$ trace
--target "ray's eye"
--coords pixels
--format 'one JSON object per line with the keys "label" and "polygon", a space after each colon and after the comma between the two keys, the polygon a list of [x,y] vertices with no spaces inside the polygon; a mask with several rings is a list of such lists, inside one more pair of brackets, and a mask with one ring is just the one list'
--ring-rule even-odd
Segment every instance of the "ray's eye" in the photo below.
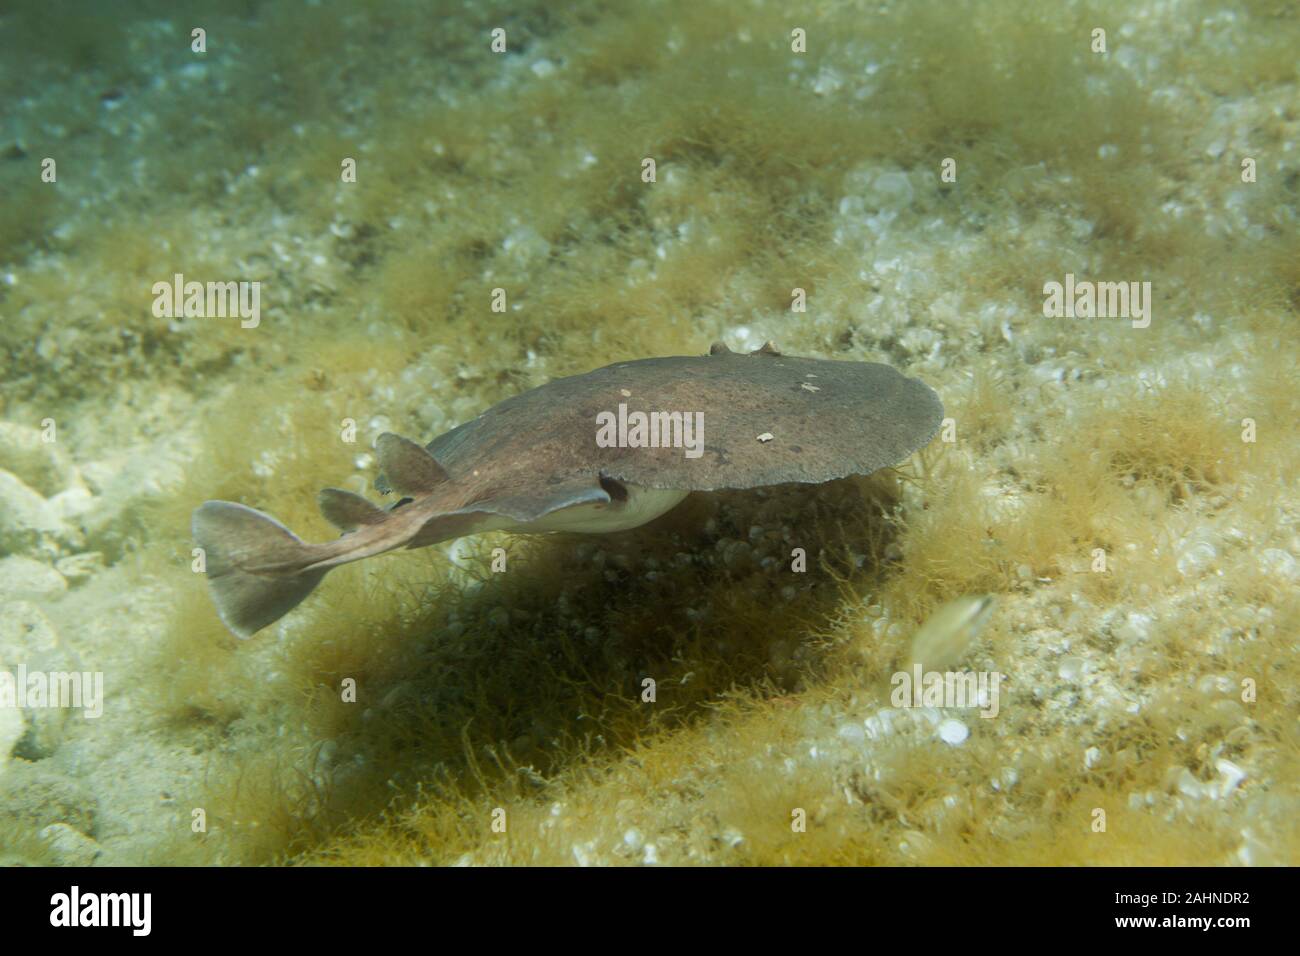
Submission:
{"label": "ray's eye", "polygon": [[412,502],[414,500],[410,497],[404,497],[394,504],[389,510],[391,511],[395,511]]}
{"label": "ray's eye", "polygon": [[627,487],[622,483],[615,479],[602,475],[599,480],[601,486],[614,502],[627,502],[629,495]]}

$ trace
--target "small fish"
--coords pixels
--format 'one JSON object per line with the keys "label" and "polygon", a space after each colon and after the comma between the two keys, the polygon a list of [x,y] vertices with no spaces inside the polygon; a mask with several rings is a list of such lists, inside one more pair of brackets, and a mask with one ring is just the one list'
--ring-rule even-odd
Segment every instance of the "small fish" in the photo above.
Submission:
{"label": "small fish", "polygon": [[[279,619],[304,600],[331,568],[401,548],[418,548],[485,531],[605,533],[635,528],[667,512],[693,491],[741,489],[792,482],[820,483],[854,474],[867,474],[901,461],[929,441],[941,423],[943,406],[931,388],[884,365],[782,356],[771,344],[744,355],[717,343],[706,356],[679,356],[624,362],[552,382],[507,399],[425,445],[388,432],[375,443],[384,487],[401,497],[387,510],[356,494],[331,487],[319,492],[320,511],[346,534],[324,543],[306,543],[269,515],[235,502],[207,501],[192,513],[192,537],[206,555],[206,571],[215,607],[229,629],[243,639]],[[810,377],[819,383],[814,391],[804,387]]]}
{"label": "small fish", "polygon": [[967,595],[946,603],[934,611],[913,636],[911,664],[920,664],[928,670],[942,670],[960,661],[969,650],[992,615],[996,603],[993,595]]}

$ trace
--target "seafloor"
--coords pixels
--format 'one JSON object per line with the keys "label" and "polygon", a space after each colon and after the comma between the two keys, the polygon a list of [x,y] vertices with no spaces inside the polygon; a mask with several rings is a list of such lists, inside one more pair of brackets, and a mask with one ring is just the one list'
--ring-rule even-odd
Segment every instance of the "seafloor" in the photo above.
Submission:
{"label": "seafloor", "polygon": [[[0,857],[11,863],[1295,864],[1300,861],[1300,727],[1297,314],[1300,309],[1300,12],[1290,0],[844,3],[244,2],[21,3],[0,15],[0,663],[7,671],[101,673],[104,712],[0,705]],[[386,429],[426,440],[522,389],[628,357],[703,353],[714,339],[748,350],[771,338],[788,354],[888,362],[936,388],[952,420],[949,434],[895,472],[822,486],[696,496],[649,527],[608,537],[491,535],[337,570],[304,607],[245,643],[225,632],[192,565],[189,512],[206,498],[236,500],[267,510],[310,540],[332,537],[313,500],[327,484],[373,493],[372,439]],[[890,677],[908,662],[913,632],[944,601],[987,593],[998,598],[990,623],[946,665],[1006,674],[998,713],[892,705]],[[152,287],[179,274],[198,281],[260,281],[261,320],[154,316]],[[1067,277],[1151,284],[1149,326],[1121,317],[1045,317],[1044,285]],[[492,548],[507,550],[508,572],[492,573]],[[789,569],[794,547],[809,553],[807,572]]]}

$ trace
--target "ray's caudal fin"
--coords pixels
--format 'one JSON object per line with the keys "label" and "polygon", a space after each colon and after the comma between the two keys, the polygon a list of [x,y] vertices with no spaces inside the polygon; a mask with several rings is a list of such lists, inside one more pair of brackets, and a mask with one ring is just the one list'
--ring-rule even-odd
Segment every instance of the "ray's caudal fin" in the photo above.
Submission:
{"label": "ray's caudal fin", "polygon": [[212,596],[223,623],[240,638],[248,638],[257,631],[279,619],[307,597],[330,568],[309,568],[318,558],[315,547],[304,542],[269,515],[243,505],[222,501],[207,501],[193,512],[191,527],[194,541],[205,553],[206,572]]}
{"label": "ray's caudal fin", "polygon": [[[404,546],[419,529],[419,524],[386,522],[387,513],[362,497],[342,489],[326,488],[321,491],[319,501],[323,516],[345,532],[345,541],[305,543],[272,517],[247,506],[225,501],[207,501],[193,512],[191,528],[194,541],[203,550],[210,591],[222,621],[238,636],[245,639],[285,615],[304,600],[332,567]],[[425,495],[449,478],[423,446],[388,432],[377,439],[376,448],[388,482],[398,492]],[[380,533],[354,538],[348,536],[361,527],[373,528]]]}

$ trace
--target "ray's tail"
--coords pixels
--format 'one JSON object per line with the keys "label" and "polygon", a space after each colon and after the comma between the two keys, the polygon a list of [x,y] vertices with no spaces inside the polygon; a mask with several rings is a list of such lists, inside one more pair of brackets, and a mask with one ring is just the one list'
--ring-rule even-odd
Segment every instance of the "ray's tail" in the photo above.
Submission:
{"label": "ray's tail", "polygon": [[193,512],[191,527],[194,541],[205,553],[206,571],[213,601],[224,624],[242,639],[279,619],[304,600],[330,569],[310,567],[321,558],[319,545],[305,543],[271,516],[235,502],[206,501]]}

